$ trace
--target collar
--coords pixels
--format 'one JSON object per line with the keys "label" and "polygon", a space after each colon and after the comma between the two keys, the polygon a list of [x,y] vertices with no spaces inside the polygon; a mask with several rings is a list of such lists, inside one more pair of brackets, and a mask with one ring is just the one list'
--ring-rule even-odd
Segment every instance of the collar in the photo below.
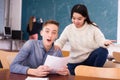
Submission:
{"label": "collar", "polygon": [[83,26],[79,28],[78,28],[73,24],[74,27],[73,28],[77,30],[84,30],[88,25],[88,23],[86,21]]}
{"label": "collar", "polygon": [[[40,40],[40,44],[39,42],[41,48],[45,50],[45,48],[43,44],[43,40]],[[49,51],[54,51],[54,44],[53,42],[52,46]]]}

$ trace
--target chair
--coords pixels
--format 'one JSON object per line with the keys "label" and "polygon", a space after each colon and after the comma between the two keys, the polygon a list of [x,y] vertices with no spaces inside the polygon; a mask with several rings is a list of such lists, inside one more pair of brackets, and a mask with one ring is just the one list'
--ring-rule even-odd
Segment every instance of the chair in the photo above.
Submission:
{"label": "chair", "polygon": [[9,67],[13,60],[17,54],[19,52],[12,52],[4,51],[0,50],[0,58],[2,65],[4,69],[9,69]]}
{"label": "chair", "polygon": [[20,30],[12,30],[12,39],[15,40],[22,40],[22,31]]}
{"label": "chair", "polygon": [[115,60],[115,62],[120,63],[120,52],[113,52],[113,57]]}
{"label": "chair", "polygon": [[0,68],[0,79],[4,80],[8,80],[9,78],[9,73],[10,75],[9,69],[4,69]]}
{"label": "chair", "polygon": [[69,51],[64,51],[63,49],[62,53],[64,57],[70,56],[69,55]]}
{"label": "chair", "polygon": [[76,76],[80,76],[93,77],[105,78],[116,79],[120,79],[120,68],[108,68],[98,67],[86,66],[84,65],[80,65],[76,67],[75,70],[75,74]]}
{"label": "chair", "polygon": [[4,27],[4,37],[8,39],[9,38],[11,38],[11,27],[6,27],[8,26]]}

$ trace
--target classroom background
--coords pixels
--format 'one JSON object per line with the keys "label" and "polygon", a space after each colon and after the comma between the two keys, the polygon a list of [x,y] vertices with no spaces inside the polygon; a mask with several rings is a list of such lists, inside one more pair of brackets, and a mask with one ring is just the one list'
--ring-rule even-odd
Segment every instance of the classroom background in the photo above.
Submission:
{"label": "classroom background", "polygon": [[60,29],[59,36],[67,24],[71,23],[70,14],[71,9],[73,6],[74,5],[79,3],[84,4],[86,5],[88,9],[89,15],[92,21],[93,21],[97,24],[104,34],[107,39],[112,39],[117,40],[117,43],[120,43],[120,22],[119,17],[120,9],[119,5],[120,1],[118,0],[68,0],[70,1],[66,0],[1,0],[0,7],[0,17],[1,15],[0,22],[0,32],[1,34],[4,33],[4,27],[7,26],[11,27],[12,30],[20,30],[23,32],[22,36],[23,40],[27,40],[28,38],[28,32],[27,34],[26,29],[29,19],[29,17],[33,15],[37,17],[37,19],[42,18],[44,22],[45,21],[49,19],[53,19],[58,21],[60,24]]}

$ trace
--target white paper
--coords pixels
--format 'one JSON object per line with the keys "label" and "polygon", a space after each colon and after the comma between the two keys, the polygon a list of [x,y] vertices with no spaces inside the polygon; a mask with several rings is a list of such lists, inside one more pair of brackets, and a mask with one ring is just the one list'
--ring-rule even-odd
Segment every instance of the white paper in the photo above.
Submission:
{"label": "white paper", "polygon": [[43,78],[33,77],[29,77],[29,76],[24,80],[49,80],[49,78]]}
{"label": "white paper", "polygon": [[45,65],[49,66],[50,68],[51,69],[52,69],[51,73],[53,73],[57,71],[58,70],[62,69],[66,66],[67,66],[68,61],[69,57],[59,57],[48,55],[44,64]]}
{"label": "white paper", "polygon": [[120,52],[120,44],[113,44],[109,46],[108,49],[109,53],[108,57],[114,58],[113,57],[113,52]]}

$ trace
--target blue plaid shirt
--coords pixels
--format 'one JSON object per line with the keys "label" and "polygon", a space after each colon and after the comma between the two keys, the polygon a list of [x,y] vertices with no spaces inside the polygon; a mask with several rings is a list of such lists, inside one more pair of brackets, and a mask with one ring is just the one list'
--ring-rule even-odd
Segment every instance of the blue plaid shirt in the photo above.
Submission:
{"label": "blue plaid shirt", "polygon": [[41,65],[43,65],[47,56],[47,55],[51,55],[55,56],[62,57],[62,53],[61,50],[57,50],[57,51],[54,50],[54,46],[52,46],[50,50],[47,52],[46,52],[44,47],[43,44],[42,40],[28,40],[23,46],[14,60],[10,66],[10,72],[24,74],[26,74],[28,69],[31,68],[36,68]]}

